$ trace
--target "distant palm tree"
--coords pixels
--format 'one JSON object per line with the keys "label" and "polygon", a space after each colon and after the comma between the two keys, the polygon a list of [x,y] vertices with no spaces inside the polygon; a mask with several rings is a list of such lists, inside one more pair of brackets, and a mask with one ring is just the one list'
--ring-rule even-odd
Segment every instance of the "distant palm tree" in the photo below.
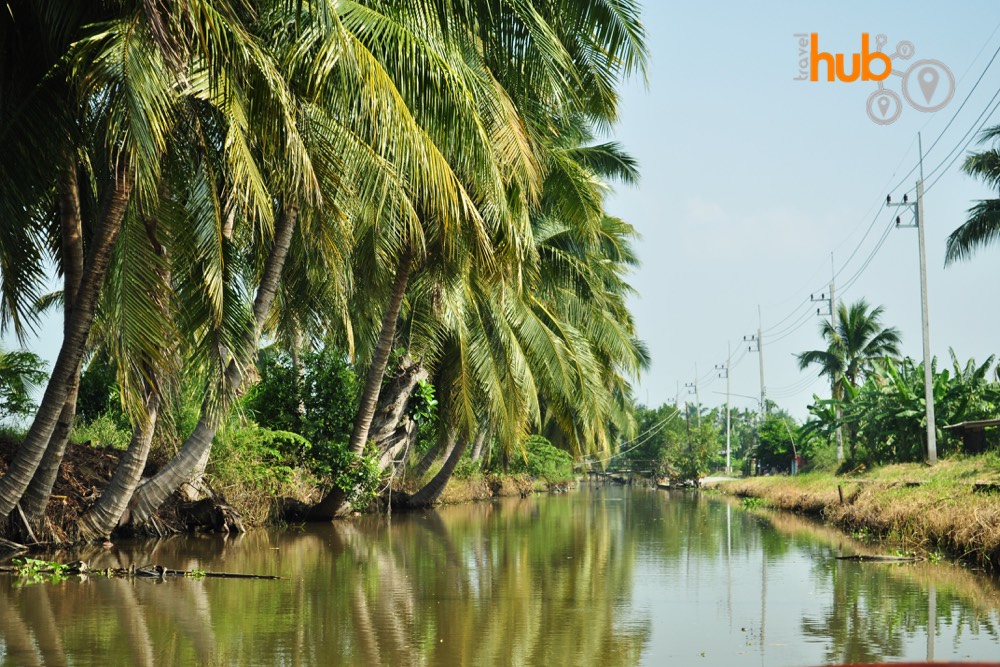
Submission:
{"label": "distant palm tree", "polygon": [[[827,343],[827,349],[806,351],[798,355],[800,370],[816,364],[820,369],[819,374],[827,376],[831,380],[832,397],[836,402],[844,399],[844,384],[857,388],[864,377],[873,371],[875,362],[885,358],[899,357],[900,333],[895,327],[883,328],[881,322],[882,306],[872,308],[863,298],[850,305],[838,304],[838,319],[836,327],[828,320],[821,325],[821,334]],[[838,440],[838,461],[843,459],[842,445]],[[851,436],[852,456],[854,444],[853,430]]]}
{"label": "distant palm tree", "polygon": [[[946,249],[946,265],[956,261],[970,258],[974,250],[1000,240],[1000,198],[979,200],[968,212],[969,218],[948,237]],[[997,147],[969,155],[962,166],[964,172],[985,182],[995,189],[1000,189],[1000,151]],[[986,129],[981,135],[980,144],[1000,138],[1000,125]]]}
{"label": "distant palm tree", "polygon": [[47,376],[43,369],[44,364],[38,356],[30,352],[18,351],[5,351],[0,348],[0,420],[10,417],[18,417],[30,413],[35,407],[30,395],[46,380]]}

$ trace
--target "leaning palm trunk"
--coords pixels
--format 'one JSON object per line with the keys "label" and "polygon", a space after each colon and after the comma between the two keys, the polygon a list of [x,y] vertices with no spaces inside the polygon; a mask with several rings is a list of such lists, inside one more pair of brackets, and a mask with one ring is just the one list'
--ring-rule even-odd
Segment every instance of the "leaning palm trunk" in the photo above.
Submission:
{"label": "leaning palm trunk", "polygon": [[424,507],[434,504],[440,496],[451,477],[454,470],[465,451],[468,444],[468,437],[462,437],[452,449],[440,470],[427,484],[408,499],[407,504],[412,507]]}
{"label": "leaning palm trunk", "polygon": [[79,538],[86,540],[107,537],[119,523],[138,484],[145,466],[152,441],[159,410],[160,397],[158,388],[147,389],[147,394],[145,414],[141,422],[134,427],[131,441],[127,450],[117,466],[110,482],[94,506],[83,515],[76,527]]}
{"label": "leaning palm trunk", "polygon": [[407,251],[400,260],[390,298],[383,316],[379,337],[367,375],[352,433],[349,444],[350,451],[356,455],[361,455],[368,440],[369,433],[378,402],[383,379],[395,336],[396,326],[411,271],[411,253]]}
{"label": "leaning palm trunk", "polygon": [[[59,213],[64,280],[63,300],[64,304],[64,335],[68,335],[73,309],[81,283],[84,269],[84,258],[77,164],[75,155],[70,151],[65,162],[60,186]],[[21,505],[28,522],[38,528],[44,513],[63,458],[76,415],[76,407],[82,364],[78,363],[74,370],[65,401],[56,425],[51,435],[44,455],[32,479],[21,500]]]}
{"label": "leaning palm trunk", "polygon": [[378,405],[368,432],[368,439],[374,442],[379,453],[384,453],[396,444],[404,431],[408,431],[411,419],[406,413],[406,408],[414,389],[420,381],[428,378],[427,369],[407,356],[399,363],[399,373],[379,393]]}
{"label": "leaning palm trunk", "polygon": [[20,500],[31,481],[45,453],[70,391],[73,376],[83,357],[100,293],[103,286],[114,245],[120,231],[132,187],[131,174],[119,172],[108,189],[101,208],[101,215],[89,251],[82,280],[69,324],[65,328],[64,339],[49,381],[34,420],[5,475],[0,481],[0,518],[7,518]]}
{"label": "leaning palm trunk", "polygon": [[470,457],[473,462],[479,462],[482,458],[484,446],[487,439],[487,431],[484,429],[478,433],[473,444],[473,448],[470,454]]}
{"label": "leaning palm trunk", "polygon": [[[349,444],[349,451],[356,456],[361,456],[369,438],[369,433],[379,400],[382,382],[395,336],[396,326],[412,267],[412,253],[406,250],[400,260],[389,301],[383,314],[379,336],[371,363],[368,370]],[[310,518],[317,520],[328,520],[344,514],[347,510],[347,492],[335,485],[310,512]]]}
{"label": "leaning palm trunk", "polygon": [[[210,409],[206,398],[199,422],[191,435],[174,458],[155,475],[141,484],[136,490],[129,504],[130,523],[137,526],[144,524],[172,493],[182,485],[191,481],[197,473],[202,461],[207,459],[211,449],[211,445],[222,419],[221,411]],[[260,337],[264,323],[273,303],[295,228],[298,212],[297,206],[286,207],[275,225],[273,244],[267,260],[254,303],[253,310],[255,321],[253,340],[247,342],[255,346]],[[230,360],[224,375],[222,387],[227,394],[224,405],[240,394],[243,381],[243,374],[235,360]]]}
{"label": "leaning palm trunk", "polygon": [[51,435],[43,457],[33,477],[20,502],[28,522],[37,529],[39,528],[62,463],[75,419],[78,394],[81,375],[81,364],[78,364],[71,379],[68,393],[56,425]]}
{"label": "leaning palm trunk", "polygon": [[442,459],[447,459],[455,448],[456,444],[456,434],[452,432],[445,444],[436,443],[429,449],[417,464],[412,472],[414,479],[419,480],[423,478],[435,464]]}
{"label": "leaning palm trunk", "polygon": [[[96,503],[82,517],[76,527],[77,537],[85,540],[107,537],[121,521],[129,503],[141,479],[152,443],[162,397],[157,368],[147,361],[144,365],[144,398],[145,408],[138,423],[134,425],[130,444],[117,466],[111,480]],[[165,261],[155,269],[161,285],[170,285],[171,275],[167,262],[166,247],[157,240],[157,225],[153,219],[145,219],[146,231],[154,253]],[[169,299],[163,292],[151,295],[162,315],[167,316],[169,309]]]}

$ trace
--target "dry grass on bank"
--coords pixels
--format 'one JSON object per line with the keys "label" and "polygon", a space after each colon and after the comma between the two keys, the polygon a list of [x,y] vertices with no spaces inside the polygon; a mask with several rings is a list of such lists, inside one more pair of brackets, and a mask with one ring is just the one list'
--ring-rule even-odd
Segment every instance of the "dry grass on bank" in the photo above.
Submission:
{"label": "dry grass on bank", "polygon": [[[795,477],[765,477],[744,479],[720,484],[719,488],[726,493],[761,498],[775,508],[818,515],[844,529],[886,539],[905,549],[926,553],[939,552],[994,570],[1000,570],[1000,457],[991,455],[943,461],[932,468],[918,464],[892,465],[855,475],[841,476],[819,473],[806,474]],[[976,484],[998,486],[978,490]],[[844,492],[842,504],[838,487]]]}

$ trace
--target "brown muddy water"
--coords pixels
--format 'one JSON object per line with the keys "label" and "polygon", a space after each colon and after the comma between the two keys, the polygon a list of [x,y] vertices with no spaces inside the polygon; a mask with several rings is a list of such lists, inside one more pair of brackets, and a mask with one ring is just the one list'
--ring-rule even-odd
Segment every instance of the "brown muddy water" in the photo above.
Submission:
{"label": "brown muddy water", "polygon": [[362,517],[333,524],[257,531],[239,537],[202,536],[120,544],[78,555],[96,568],[157,563],[175,569],[275,574],[281,581],[207,579],[129,580],[72,577],[57,583],[25,583],[7,575],[0,577],[0,662],[5,665],[656,665],[805,665],[935,659],[1000,660],[1000,599],[995,581],[949,564],[867,564],[834,559],[864,547],[837,532],[793,516],[750,513],[726,498],[634,488],[586,486],[573,493],[456,506],[392,517]]}

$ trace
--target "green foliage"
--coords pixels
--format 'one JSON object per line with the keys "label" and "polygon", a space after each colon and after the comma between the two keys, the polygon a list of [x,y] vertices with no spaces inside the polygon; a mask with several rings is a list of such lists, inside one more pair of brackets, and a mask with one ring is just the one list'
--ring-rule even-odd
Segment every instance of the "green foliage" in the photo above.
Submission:
{"label": "green foliage", "polygon": [[515,455],[508,465],[508,472],[515,473],[521,473],[553,483],[565,481],[573,478],[572,457],[566,452],[555,447],[544,437],[537,435],[531,435],[525,442],[522,455]]}
{"label": "green foliage", "polygon": [[376,452],[369,448],[360,456],[352,455],[346,443],[338,443],[327,446],[323,459],[328,463],[333,474],[333,484],[348,494],[348,501],[354,509],[363,511],[373,503],[381,489],[382,473]]}
{"label": "green foliage", "polygon": [[128,420],[123,411],[117,383],[117,372],[114,364],[105,354],[101,353],[94,356],[81,375],[77,404],[77,418],[84,422],[90,422],[103,415],[107,415],[121,428],[128,428]]}
{"label": "green foliage", "polygon": [[357,408],[359,382],[355,372],[340,349],[328,344],[316,351],[302,355],[303,371],[302,378],[293,366],[290,354],[272,347],[261,352],[258,361],[260,380],[245,397],[244,404],[249,414],[261,425],[271,429],[298,433],[312,443],[331,442],[346,442],[349,438]]}
{"label": "green foliage", "polygon": [[785,413],[779,411],[769,413],[758,428],[758,443],[755,453],[758,464],[762,469],[767,470],[773,469],[779,472],[789,472],[793,455],[794,434],[798,428],[795,424],[793,419]]}
{"label": "green foliage", "polygon": [[419,380],[416,387],[411,395],[407,404],[407,411],[410,416],[419,423],[429,422],[435,418],[438,402],[435,396],[435,389],[432,383],[423,380]]}
{"label": "green foliage", "polygon": [[309,451],[309,443],[295,433],[274,431],[251,422],[245,425],[229,425],[216,436],[213,460],[210,472],[228,484],[242,482],[254,488],[276,493],[281,486],[291,480],[294,470],[302,461],[301,450]]}
{"label": "green foliage", "polygon": [[[719,429],[719,412],[699,416],[695,405],[688,405],[686,414],[671,405],[665,404],[656,409],[638,408],[639,435],[635,444],[623,443],[624,454],[612,458],[609,467],[613,468],[652,469],[657,475],[681,479],[693,479],[706,475],[711,468],[720,464],[725,445],[725,433]],[[722,423],[724,429],[724,413],[721,413]]]}
{"label": "green foliage", "polygon": [[741,507],[746,510],[755,510],[764,508],[766,505],[766,501],[761,498],[748,496],[741,499]]}
{"label": "green foliage", "polygon": [[0,421],[26,416],[36,408],[30,394],[44,382],[48,376],[43,370],[45,365],[41,358],[31,352],[17,351],[7,352],[0,349]]}
{"label": "green foliage", "polygon": [[[838,423],[844,427],[846,438],[852,441],[848,465],[919,461],[925,457],[926,432],[923,364],[906,357],[901,361],[883,360],[857,389],[845,388],[844,399],[839,401],[817,399],[810,408],[812,419],[806,424],[806,431],[831,437]],[[942,429],[943,425],[997,417],[1000,412],[1000,385],[990,375],[995,363],[994,356],[981,365],[971,359],[963,365],[951,351],[952,369],[937,370],[936,359],[932,369],[933,392],[938,430],[937,435],[939,456],[960,452],[961,440],[954,432]],[[997,447],[997,433],[989,433],[986,446]],[[842,420],[837,422],[835,408],[841,406]]]}
{"label": "green foliage", "polygon": [[19,578],[19,585],[48,582],[49,583],[58,583],[67,577],[68,566],[64,564],[25,557],[27,558],[15,558],[10,561],[15,566],[15,572]]}
{"label": "green foliage", "polygon": [[470,457],[465,456],[457,464],[453,472],[453,477],[460,479],[473,479],[481,477],[483,473],[481,461],[473,461]]}
{"label": "green foliage", "polygon": [[118,419],[109,413],[102,413],[86,423],[78,423],[74,428],[71,434],[71,440],[79,444],[87,443],[96,447],[109,447],[123,450],[127,448],[131,439],[131,432],[127,426],[122,426]]}
{"label": "green foliage", "polygon": [[261,351],[258,356],[257,368],[260,379],[248,392],[244,399],[244,406],[251,417],[258,423],[268,428],[288,431],[301,432],[303,427],[299,408],[303,395],[303,387],[298,374],[292,364],[290,355],[272,346]]}

